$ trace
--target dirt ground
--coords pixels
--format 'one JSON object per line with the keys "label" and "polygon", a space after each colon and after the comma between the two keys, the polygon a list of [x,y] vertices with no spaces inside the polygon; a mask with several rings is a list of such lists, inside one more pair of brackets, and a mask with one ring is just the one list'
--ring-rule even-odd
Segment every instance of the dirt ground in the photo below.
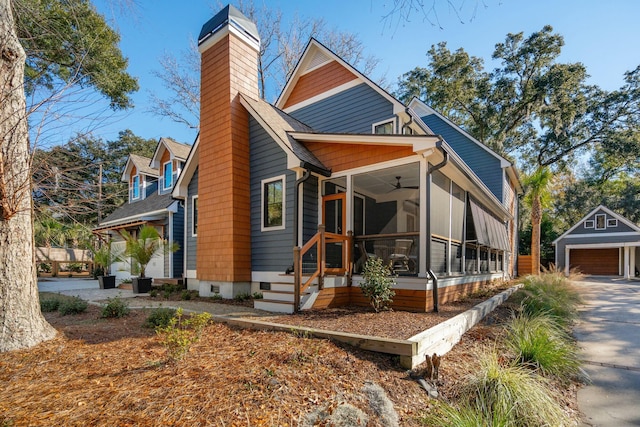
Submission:
{"label": "dirt ground", "polygon": [[[148,314],[148,310],[134,310],[123,319],[101,319],[99,307],[91,306],[85,314],[61,316],[57,313],[47,313],[46,318],[60,333],[57,338],[31,349],[3,354],[0,360],[0,425],[67,426],[93,425],[104,426],[298,426],[307,414],[323,409],[331,413],[342,403],[349,403],[369,416],[368,426],[382,426],[376,411],[362,391],[369,382],[382,387],[391,401],[402,426],[421,426],[420,417],[433,409],[433,403],[422,388],[399,365],[396,357],[359,350],[325,340],[281,332],[253,331],[233,328],[221,323],[214,323],[206,328],[202,338],[181,362],[169,362],[164,348],[153,330],[141,327]],[[477,368],[477,354],[495,347],[495,338],[502,333],[502,322],[511,315],[511,308],[506,303],[466,334],[450,353],[444,356],[440,370],[439,391],[444,398],[453,398],[462,379]],[[442,319],[423,313],[390,312],[376,313],[362,310],[350,318],[348,313],[311,313],[318,321],[347,324],[366,322],[373,331],[388,334],[401,322],[423,325]],[[576,413],[575,386],[558,387],[568,412]],[[409,328],[403,328],[402,336],[408,334]],[[301,318],[288,316],[297,323]],[[315,328],[320,324],[304,324]]]}

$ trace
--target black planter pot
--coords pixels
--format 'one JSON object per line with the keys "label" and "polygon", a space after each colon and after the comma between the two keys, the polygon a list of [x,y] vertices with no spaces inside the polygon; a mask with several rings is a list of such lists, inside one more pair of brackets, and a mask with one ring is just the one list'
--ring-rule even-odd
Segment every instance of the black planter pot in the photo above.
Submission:
{"label": "black planter pot", "polygon": [[132,283],[133,293],[148,293],[151,289],[152,282],[152,278],[145,278],[135,277],[133,278],[132,279]]}
{"label": "black planter pot", "polygon": [[115,288],[115,282],[116,276],[114,275],[110,275],[106,276],[97,276],[100,288],[101,289],[110,289]]}

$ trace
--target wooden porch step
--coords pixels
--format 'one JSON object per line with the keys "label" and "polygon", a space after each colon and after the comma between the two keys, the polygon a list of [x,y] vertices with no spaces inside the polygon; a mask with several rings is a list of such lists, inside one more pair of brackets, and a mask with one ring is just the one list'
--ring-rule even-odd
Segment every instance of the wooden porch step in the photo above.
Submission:
{"label": "wooden porch step", "polygon": [[120,283],[117,287],[119,288],[117,289],[128,290],[133,290],[133,288],[132,283]]}

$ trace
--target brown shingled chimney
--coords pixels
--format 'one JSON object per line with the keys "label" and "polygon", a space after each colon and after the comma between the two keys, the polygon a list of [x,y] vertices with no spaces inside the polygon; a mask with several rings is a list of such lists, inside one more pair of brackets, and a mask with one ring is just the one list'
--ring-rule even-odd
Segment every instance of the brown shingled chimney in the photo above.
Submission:
{"label": "brown shingled chimney", "polygon": [[201,55],[201,94],[198,199],[199,208],[197,250],[197,276],[201,283],[208,282],[225,297],[230,298],[241,292],[249,292],[251,278],[249,151],[249,134],[248,113],[240,103],[238,93],[259,99],[257,70],[260,41],[256,26],[235,7],[228,5],[203,26],[198,42]]}

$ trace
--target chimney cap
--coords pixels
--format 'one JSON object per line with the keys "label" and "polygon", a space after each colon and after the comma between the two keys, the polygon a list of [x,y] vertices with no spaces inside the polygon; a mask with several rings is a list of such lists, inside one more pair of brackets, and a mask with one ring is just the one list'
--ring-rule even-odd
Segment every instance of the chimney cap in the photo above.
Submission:
{"label": "chimney cap", "polygon": [[198,45],[202,45],[201,44],[227,25],[232,25],[239,30],[243,32],[249,37],[259,43],[260,39],[256,24],[248,18],[233,5],[228,5],[204,24],[198,38]]}

